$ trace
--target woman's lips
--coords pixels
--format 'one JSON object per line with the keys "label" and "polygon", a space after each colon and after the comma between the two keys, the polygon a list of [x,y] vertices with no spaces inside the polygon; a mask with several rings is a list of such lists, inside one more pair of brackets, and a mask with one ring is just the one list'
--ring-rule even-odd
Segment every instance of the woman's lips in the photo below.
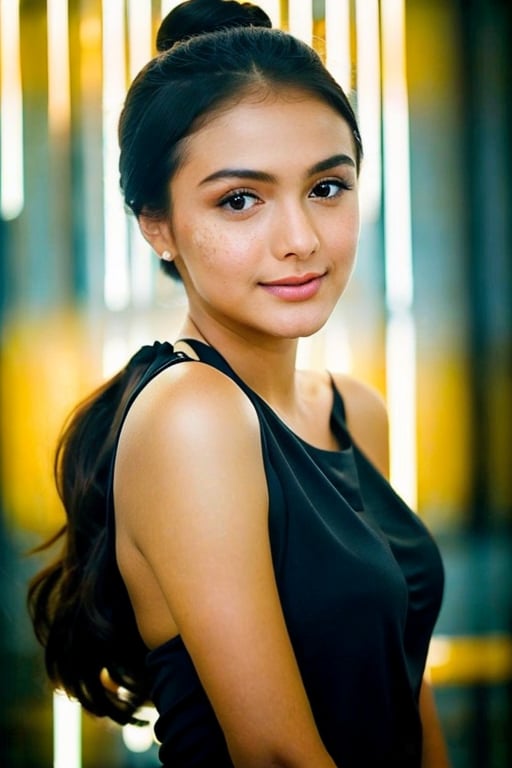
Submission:
{"label": "woman's lips", "polygon": [[325,274],[312,273],[299,276],[291,276],[283,278],[270,282],[260,283],[261,287],[269,293],[281,299],[289,301],[302,301],[311,298],[317,293],[320,288],[322,280]]}

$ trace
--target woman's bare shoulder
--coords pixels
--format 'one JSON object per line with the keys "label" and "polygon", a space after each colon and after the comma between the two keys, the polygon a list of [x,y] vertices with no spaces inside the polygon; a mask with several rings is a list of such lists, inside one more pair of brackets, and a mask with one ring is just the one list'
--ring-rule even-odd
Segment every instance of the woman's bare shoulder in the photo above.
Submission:
{"label": "woman's bare shoulder", "polygon": [[254,481],[255,476],[263,478],[263,466],[258,418],[250,401],[236,383],[209,365],[199,362],[183,362],[164,371],[153,379],[138,396],[128,414],[121,433],[117,455],[114,488],[117,507],[133,511],[133,524],[139,528],[136,499],[145,504],[148,492],[159,501],[155,508],[165,508],[164,499],[173,499],[175,510],[184,504],[183,493],[191,497],[191,487],[211,488],[212,493],[218,491],[218,485],[224,483],[226,488],[245,482],[260,490],[261,495],[265,495],[266,487]]}
{"label": "woman's bare shoulder", "polygon": [[202,434],[206,440],[210,436],[215,437],[216,443],[223,436],[216,431],[219,426],[253,430],[257,425],[257,417],[253,407],[246,395],[234,381],[210,365],[196,361],[186,361],[166,369],[149,382],[136,399],[128,414],[122,436],[125,441],[135,432],[138,440],[145,438],[154,439],[155,432],[170,430],[173,435],[186,441],[188,435],[193,435],[194,441]]}
{"label": "woman's bare shoulder", "polygon": [[146,642],[153,647],[179,632],[194,632],[195,623],[186,618],[185,595],[189,595],[191,604],[197,601],[197,614],[210,612],[207,586],[215,581],[225,603],[231,602],[229,584],[242,578],[243,570],[237,569],[234,554],[238,551],[262,552],[267,547],[266,524],[268,498],[257,418],[247,397],[232,380],[204,363],[182,362],[158,374],[140,393],[129,412],[122,431],[116,458],[114,478],[114,493],[118,563],[130,593]]}
{"label": "woman's bare shoulder", "polygon": [[387,477],[389,473],[389,433],[387,409],[383,396],[374,388],[356,378],[346,374],[336,373],[333,377],[334,382],[343,399],[345,406],[347,425],[354,440],[360,448],[382,474]]}

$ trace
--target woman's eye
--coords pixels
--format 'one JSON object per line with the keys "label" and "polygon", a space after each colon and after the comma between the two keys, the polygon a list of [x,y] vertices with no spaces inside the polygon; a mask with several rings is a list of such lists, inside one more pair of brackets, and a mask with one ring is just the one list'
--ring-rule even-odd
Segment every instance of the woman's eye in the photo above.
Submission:
{"label": "woman's eye", "polygon": [[254,194],[244,191],[236,191],[223,198],[220,202],[220,207],[236,212],[243,212],[247,211],[257,204],[258,199]]}
{"label": "woman's eye", "polygon": [[344,189],[349,189],[348,185],[340,180],[332,179],[324,180],[315,185],[312,190],[309,196],[325,199],[329,199],[336,198]]}

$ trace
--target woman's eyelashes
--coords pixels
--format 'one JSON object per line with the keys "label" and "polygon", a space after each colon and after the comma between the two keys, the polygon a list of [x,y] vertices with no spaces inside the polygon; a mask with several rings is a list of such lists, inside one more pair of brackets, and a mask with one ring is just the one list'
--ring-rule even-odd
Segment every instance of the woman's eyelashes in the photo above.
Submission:
{"label": "woman's eyelashes", "polygon": [[[234,213],[242,213],[247,212],[257,205],[264,201],[256,193],[248,189],[241,188],[233,190],[222,196],[217,205],[221,208]],[[307,197],[315,199],[333,200],[341,196],[343,192],[353,189],[353,183],[345,179],[339,178],[327,178],[316,182],[309,192]]]}
{"label": "woman's eyelashes", "polygon": [[330,178],[326,179],[323,179],[314,184],[308,197],[324,199],[334,199],[340,196],[345,191],[351,190],[354,187],[351,183],[344,179],[338,178]]}
{"label": "woman's eyelashes", "polygon": [[233,191],[232,191],[222,197],[218,204],[220,207],[233,212],[246,212],[256,205],[261,199],[254,193],[245,189],[238,189]]}

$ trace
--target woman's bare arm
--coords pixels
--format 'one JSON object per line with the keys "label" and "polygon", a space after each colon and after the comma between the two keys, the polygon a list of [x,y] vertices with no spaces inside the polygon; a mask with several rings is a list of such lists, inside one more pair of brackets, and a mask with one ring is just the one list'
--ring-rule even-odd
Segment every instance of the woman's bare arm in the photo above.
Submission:
{"label": "woman's bare arm", "polygon": [[158,377],[138,398],[123,430],[116,464],[115,495],[118,524],[133,540],[150,567],[191,657],[225,734],[233,763],[244,768],[335,768],[319,737],[286,629],[275,582],[268,533],[268,501],[257,417],[250,403],[235,384],[215,370],[199,363],[183,364]]}

